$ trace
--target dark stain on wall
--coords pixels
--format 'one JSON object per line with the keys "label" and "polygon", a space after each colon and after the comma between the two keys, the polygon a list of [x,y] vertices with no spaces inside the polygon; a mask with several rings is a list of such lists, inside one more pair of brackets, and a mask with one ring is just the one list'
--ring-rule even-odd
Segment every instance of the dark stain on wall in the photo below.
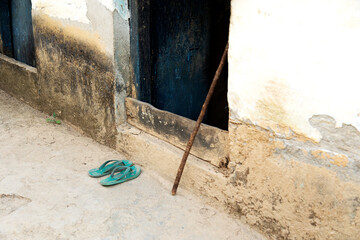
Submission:
{"label": "dark stain on wall", "polygon": [[37,17],[34,20],[36,51],[36,55],[38,62],[39,86],[38,91],[42,100],[40,104],[42,110],[46,111],[50,114],[55,111],[62,118],[81,128],[86,134],[98,141],[112,147],[115,147],[115,136],[116,132],[114,106],[114,84],[113,63],[110,57],[107,56],[92,43],[91,39],[87,42],[79,39],[70,34],[61,27],[51,22],[52,20]]}

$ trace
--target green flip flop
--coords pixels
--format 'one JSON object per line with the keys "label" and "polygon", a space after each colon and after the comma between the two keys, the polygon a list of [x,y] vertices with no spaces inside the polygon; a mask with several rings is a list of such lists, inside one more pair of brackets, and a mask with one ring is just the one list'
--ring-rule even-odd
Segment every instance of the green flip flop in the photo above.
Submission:
{"label": "green flip flop", "polygon": [[133,163],[131,161],[127,160],[109,160],[105,162],[98,168],[95,168],[88,171],[89,176],[92,177],[96,178],[104,176],[112,173],[112,172],[116,167],[123,166],[131,166]]}
{"label": "green flip flop", "polygon": [[129,165],[131,166],[119,166],[115,168],[109,177],[104,179],[100,181],[100,184],[104,186],[109,186],[114,185],[125,182],[138,177],[140,175],[141,171],[140,167],[133,165]]}

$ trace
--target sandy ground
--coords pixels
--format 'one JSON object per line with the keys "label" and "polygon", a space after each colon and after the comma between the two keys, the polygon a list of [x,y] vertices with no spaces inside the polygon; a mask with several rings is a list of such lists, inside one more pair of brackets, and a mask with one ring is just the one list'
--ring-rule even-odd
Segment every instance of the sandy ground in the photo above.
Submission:
{"label": "sandy ground", "polygon": [[143,172],[137,179],[112,187],[102,187],[99,183],[99,179],[88,178],[87,171],[109,159],[124,159],[118,152],[97,143],[91,139],[83,136],[65,123],[54,125],[46,122],[46,115],[11,97],[0,90],[0,239],[137,239],[186,239],[263,239],[260,235],[239,221],[204,204],[198,199],[183,190],[175,197],[170,195],[171,184],[143,168]]}

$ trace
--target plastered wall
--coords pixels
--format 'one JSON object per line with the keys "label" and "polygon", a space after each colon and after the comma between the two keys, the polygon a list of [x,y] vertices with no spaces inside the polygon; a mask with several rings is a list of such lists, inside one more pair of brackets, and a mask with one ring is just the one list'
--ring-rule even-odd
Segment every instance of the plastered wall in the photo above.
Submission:
{"label": "plastered wall", "polygon": [[303,0],[277,0],[273,1],[259,0],[232,0],[232,9],[230,29],[229,68],[229,88],[228,97],[230,113],[229,133],[230,137],[230,167],[232,171],[230,179],[233,188],[229,188],[229,203],[245,221],[256,227],[273,239],[357,239],[360,234],[360,155],[358,142],[360,125],[360,99],[359,90],[360,69],[357,65],[360,55],[360,2],[353,0],[321,0],[317,1]]}
{"label": "plastered wall", "polygon": [[239,120],[251,122],[255,124],[287,135],[291,134],[290,130],[317,141],[321,140],[322,134],[308,122],[311,117],[321,114],[330,116],[335,119],[337,128],[349,123],[360,130],[360,94],[358,93],[360,72],[358,65],[360,58],[360,14],[360,2],[355,0],[321,0],[317,1],[279,0],[271,1],[259,0],[255,1],[233,0],[230,41],[230,50],[229,103],[231,111],[230,117],[234,121]]}
{"label": "plastered wall", "polygon": [[[112,0],[87,0],[67,0],[63,1],[49,0],[32,0],[33,15],[36,17],[38,15],[45,15],[59,21],[64,27],[68,27],[72,26],[74,28],[74,36],[85,41],[89,41],[96,42],[101,51],[110,56],[113,55],[114,50],[113,37],[113,20],[112,15],[108,13],[114,10]],[[84,30],[88,32],[92,35],[92,39],[87,38],[90,36],[85,36],[76,33],[76,28]]]}
{"label": "plastered wall", "polygon": [[[17,67],[0,69],[3,77],[1,87],[5,90],[24,99],[33,106],[50,114],[54,112],[61,118],[79,127],[87,134],[98,141],[114,147],[115,143],[116,127],[125,121],[125,97],[129,94],[128,87],[130,83],[130,44],[127,1],[99,0],[66,0],[62,1],[50,0],[32,0],[32,12],[36,57],[37,64],[30,79],[25,73],[23,79],[32,89],[11,87],[14,81],[12,72],[22,68]],[[11,65],[4,57],[4,66]]]}

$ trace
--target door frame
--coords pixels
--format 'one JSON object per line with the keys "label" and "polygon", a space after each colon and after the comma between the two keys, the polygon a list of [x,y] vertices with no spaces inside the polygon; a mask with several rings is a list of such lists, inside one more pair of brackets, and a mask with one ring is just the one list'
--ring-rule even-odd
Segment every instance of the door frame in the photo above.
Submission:
{"label": "door frame", "polygon": [[131,14],[130,21],[130,54],[131,62],[133,70],[132,77],[136,93],[132,95],[136,97],[140,101],[151,103],[151,86],[152,88],[151,79],[151,50],[150,27],[150,0],[129,0],[130,10]]}
{"label": "door frame", "polygon": [[[130,61],[132,69],[131,75],[132,91],[131,96],[143,102],[153,104],[154,94],[156,94],[154,87],[153,70],[152,53],[151,26],[152,22],[151,15],[151,0],[129,0],[129,9],[131,14],[129,19],[130,29]],[[213,126],[217,126],[227,131],[228,126],[229,112],[225,113],[228,105],[227,101],[223,116],[227,115],[226,120],[226,126],[219,126],[215,120],[209,124]],[[216,53],[214,59],[221,58],[223,49],[219,47],[220,52],[218,57]],[[209,67],[214,69],[214,74],[217,66],[218,65],[210,64]],[[212,101],[209,108],[208,115],[211,110],[213,113],[216,111],[211,109]],[[226,85],[226,95],[228,90]],[[226,44],[225,42],[223,48]]]}

